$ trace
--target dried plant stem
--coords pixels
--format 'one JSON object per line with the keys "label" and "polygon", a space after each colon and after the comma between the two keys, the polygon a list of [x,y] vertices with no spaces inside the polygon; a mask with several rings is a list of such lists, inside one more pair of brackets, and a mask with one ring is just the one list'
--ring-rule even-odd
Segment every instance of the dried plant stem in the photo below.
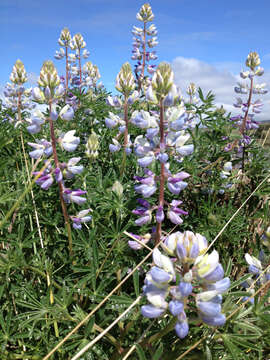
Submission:
{"label": "dried plant stem", "polygon": [[[35,218],[37,226],[39,237],[42,250],[44,247],[43,240],[41,232],[41,228],[40,226],[38,214],[35,200],[34,195],[32,188],[31,187],[30,192],[31,196],[34,210]],[[28,182],[29,185],[31,183],[31,179],[30,174],[28,163],[26,156],[23,137],[22,131],[20,131],[20,135],[22,148],[23,152],[26,170],[27,174]]]}
{"label": "dried plant stem", "polygon": [[[65,220],[65,224],[67,231],[68,235],[69,249],[70,257],[73,253],[72,248],[72,235],[71,228],[67,211],[63,196],[63,185],[62,181],[58,181],[59,193],[60,197],[60,201],[64,218]],[[56,141],[55,137],[53,121],[52,122],[51,116],[49,116],[50,132],[52,144],[53,151],[53,155],[56,168],[59,168],[59,162],[56,149]],[[52,104],[50,100],[49,107],[49,112],[51,113]]]}
{"label": "dried plant stem", "polygon": [[133,352],[136,348],[136,345],[140,343],[144,338],[147,333],[151,328],[155,322],[156,320],[155,318],[150,324],[139,338],[133,345],[126,354],[122,360],[124,360],[128,359],[128,358]]}
{"label": "dried plant stem", "polygon": [[[32,188],[37,179],[41,176],[42,172],[46,169],[47,165],[48,164],[45,164],[40,171],[32,181],[26,188],[19,198],[17,200],[15,203],[7,213],[4,218],[0,223],[0,230],[9,218],[13,213],[19,206],[28,192],[31,191]],[[40,159],[38,159],[34,166],[32,170],[34,170],[34,169],[40,161]],[[51,161],[51,159],[48,160]]]}
{"label": "dried plant stem", "polygon": [[[160,129],[160,149],[165,149],[164,119],[164,110],[163,99],[161,99],[160,102],[160,121],[159,125]],[[159,198],[159,207],[163,207],[164,203],[164,197],[165,177],[165,165],[162,161],[161,166],[160,177]],[[155,244],[159,243],[161,239],[161,229],[162,223],[158,223],[157,226]]]}
{"label": "dried plant stem", "polygon": [[207,251],[209,250],[220,236],[231,222],[245,205],[249,200],[257,191],[262,185],[266,180],[270,178],[270,174],[264,178],[255,189],[247,198],[237,210],[228,221],[220,231],[214,239],[210,244],[207,249]]}
{"label": "dried plant stem", "polygon": [[58,343],[42,360],[46,360],[50,358],[50,356],[54,354],[56,350],[57,350],[75,333],[81,326],[87,322],[96,311],[100,309],[105,302],[125,283],[142,264],[151,256],[155,248],[156,248],[160,245],[158,244],[157,244],[154,249],[151,250],[140,263],[136,265],[134,269],[113,289],[93,310],[68,334],[65,337],[65,338]]}
{"label": "dried plant stem", "polygon": [[122,314],[118,317],[101,333],[89,343],[80,350],[71,360],[75,360],[79,359],[81,355],[82,355],[88,350],[104,336],[110,329],[116,325],[118,321],[122,319],[132,308],[138,304],[142,297],[140,295]]}
{"label": "dried plant stem", "polygon": [[267,131],[267,132],[264,139],[262,143],[263,148],[265,144],[267,139],[270,132],[270,127]]}

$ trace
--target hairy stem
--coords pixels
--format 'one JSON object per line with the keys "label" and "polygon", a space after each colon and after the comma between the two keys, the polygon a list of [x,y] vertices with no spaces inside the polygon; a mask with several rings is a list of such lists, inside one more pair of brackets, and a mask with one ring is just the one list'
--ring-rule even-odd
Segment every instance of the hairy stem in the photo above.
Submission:
{"label": "hairy stem", "polygon": [[67,96],[68,89],[69,77],[68,62],[68,46],[65,46],[65,50],[66,66],[66,77],[65,94]]}
{"label": "hairy stem", "polygon": [[[165,143],[164,122],[164,110],[163,99],[161,99],[160,102],[160,125],[159,123],[160,131],[160,149],[165,149]],[[163,207],[164,203],[164,197],[165,177],[165,164],[161,163],[160,179],[159,196],[159,202],[158,207]],[[162,223],[158,223],[157,226],[155,244],[159,243],[161,239],[161,229]]]}
{"label": "hairy stem", "polygon": [[[67,231],[68,235],[69,247],[69,251],[71,257],[72,255],[72,239],[71,228],[67,211],[63,196],[63,185],[62,181],[59,181],[58,183],[60,199],[63,215],[65,220],[65,224]],[[53,155],[56,168],[59,168],[59,162],[56,149],[56,142],[53,122],[50,115],[49,117],[50,130],[52,145],[53,151]],[[49,105],[49,112],[51,113],[52,104],[50,100]]]}
{"label": "hairy stem", "polygon": [[126,150],[128,142],[128,122],[129,124],[128,115],[128,108],[127,97],[125,97],[124,108],[124,119],[125,123],[124,140],[123,158],[122,160],[120,172],[120,176],[122,179],[122,175],[123,177],[126,161],[126,155],[127,157]]}
{"label": "hairy stem", "polygon": [[[246,126],[248,115],[249,110],[251,103],[252,94],[253,86],[253,76],[250,80],[250,87],[248,100],[247,105],[247,109],[244,116],[241,127],[240,131],[243,137],[243,139],[246,131]],[[245,145],[244,143],[242,154],[242,172],[244,172],[244,168],[245,154],[246,150]]]}

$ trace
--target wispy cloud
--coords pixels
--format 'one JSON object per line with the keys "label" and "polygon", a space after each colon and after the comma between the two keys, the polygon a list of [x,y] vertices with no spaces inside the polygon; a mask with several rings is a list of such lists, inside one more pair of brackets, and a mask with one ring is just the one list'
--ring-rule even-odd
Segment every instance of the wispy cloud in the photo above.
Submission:
{"label": "wispy cloud", "polygon": [[[218,106],[223,105],[227,111],[234,113],[238,111],[231,105],[235,102],[236,95],[234,92],[234,87],[239,80],[239,76],[231,72],[231,63],[228,63],[227,69],[224,62],[222,66],[217,66],[192,58],[177,57],[172,61],[172,66],[175,76],[175,83],[180,86],[183,92],[185,91],[190,82],[194,82],[199,87],[201,87],[204,92],[212,91],[216,97],[215,101]],[[263,95],[265,96],[260,96],[264,104],[265,104],[262,113],[256,116],[256,119],[261,120],[269,120],[270,116],[270,94]],[[259,82],[263,82],[270,83],[270,71],[266,71],[266,72]],[[241,66],[240,68],[237,70],[241,70]]]}

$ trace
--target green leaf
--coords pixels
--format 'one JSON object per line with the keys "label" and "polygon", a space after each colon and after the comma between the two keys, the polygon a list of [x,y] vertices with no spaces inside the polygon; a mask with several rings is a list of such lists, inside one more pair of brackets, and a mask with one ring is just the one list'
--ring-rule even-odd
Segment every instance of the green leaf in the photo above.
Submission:
{"label": "green leaf", "polygon": [[231,354],[234,360],[238,360],[243,358],[242,355],[242,350],[240,349],[230,341],[227,335],[222,335],[223,340],[225,345]]}
{"label": "green leaf", "polygon": [[163,353],[163,344],[161,343],[156,351],[153,356],[153,360],[161,360],[161,356]]}
{"label": "green leaf", "polygon": [[139,344],[136,344],[136,350],[139,357],[139,360],[147,360],[146,356],[143,349],[142,348]]}
{"label": "green leaf", "polygon": [[134,286],[136,297],[138,297],[140,293],[139,280],[139,273],[137,269],[133,274],[133,280]]}

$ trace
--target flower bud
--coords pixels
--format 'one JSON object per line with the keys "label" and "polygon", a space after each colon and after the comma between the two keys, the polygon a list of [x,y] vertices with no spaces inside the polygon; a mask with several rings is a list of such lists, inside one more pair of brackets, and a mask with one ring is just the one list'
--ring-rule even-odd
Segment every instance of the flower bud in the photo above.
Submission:
{"label": "flower bud", "polygon": [[78,33],[74,35],[72,40],[71,47],[72,50],[78,49],[79,50],[85,47],[86,45],[85,40],[84,42],[83,36],[79,33]]}
{"label": "flower bud", "polygon": [[10,80],[15,84],[19,84],[20,85],[26,82],[27,80],[26,72],[24,66],[24,65],[21,60],[18,59],[13,67],[12,72],[10,76]]}
{"label": "flower bud", "polygon": [[44,62],[40,72],[40,77],[39,75],[38,83],[40,87],[46,89],[47,87],[51,90],[50,91],[54,90],[56,86],[60,85],[60,79],[57,73],[57,71],[52,61],[49,60]]}
{"label": "flower bud", "polygon": [[145,23],[148,22],[153,21],[154,17],[154,13],[153,15],[152,10],[150,4],[147,3],[143,5],[140,10],[136,17],[137,19],[137,20],[141,21]]}
{"label": "flower bud", "polygon": [[123,187],[119,181],[115,181],[112,187],[112,190],[119,198],[122,197],[123,191]]}
{"label": "flower bud", "polygon": [[89,159],[93,160],[97,158],[98,156],[99,142],[99,138],[97,134],[93,131],[92,132],[88,139],[86,146],[86,152],[85,152]]}
{"label": "flower bud", "polygon": [[71,40],[71,36],[70,32],[68,28],[64,28],[61,32],[58,42],[60,46],[67,46],[65,47],[69,46]]}
{"label": "flower bud", "polygon": [[157,97],[159,100],[163,100],[166,95],[168,94],[172,87],[173,83],[173,73],[169,64],[164,62],[163,62],[161,63],[160,63],[154,75],[153,76],[152,83],[152,87],[155,92]]}
{"label": "flower bud", "polygon": [[121,69],[117,76],[116,81],[116,86],[115,84],[116,89],[120,92],[126,97],[128,97],[132,92],[135,88],[135,81],[130,64],[127,61],[126,63],[122,65]]}
{"label": "flower bud", "polygon": [[257,52],[250,52],[247,58],[246,62],[246,66],[250,68],[250,69],[254,71],[256,67],[260,65],[260,60],[259,56]]}

